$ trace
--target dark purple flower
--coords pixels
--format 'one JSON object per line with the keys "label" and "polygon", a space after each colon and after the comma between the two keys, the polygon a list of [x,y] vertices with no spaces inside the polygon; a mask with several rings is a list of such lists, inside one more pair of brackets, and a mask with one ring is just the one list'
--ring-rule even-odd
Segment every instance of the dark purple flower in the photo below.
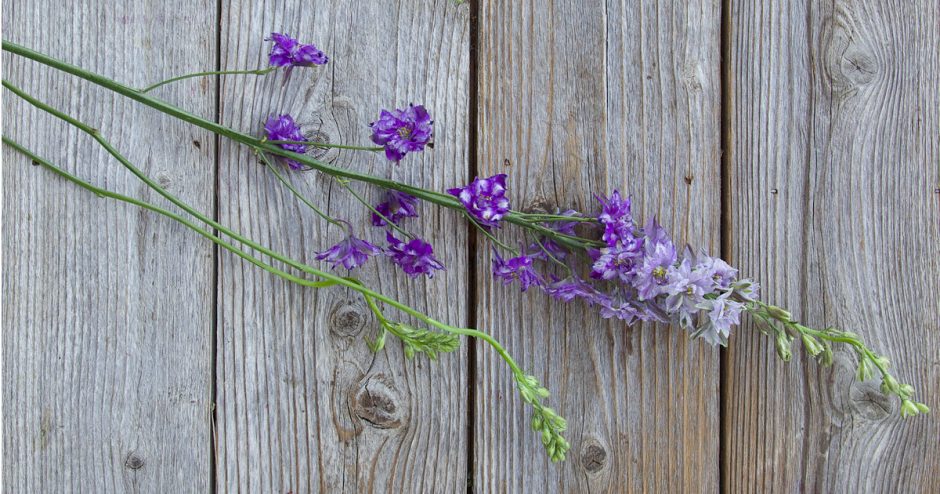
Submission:
{"label": "dark purple flower", "polygon": [[[308,139],[304,136],[299,127],[294,120],[288,113],[283,115],[269,117],[265,124],[264,128],[268,140],[275,141],[307,141]],[[279,144],[279,147],[286,150],[301,154],[305,153],[306,146],[302,144]],[[285,159],[286,163],[293,169],[304,169],[303,165],[295,160]]]}
{"label": "dark purple flower", "polygon": [[399,162],[407,153],[424,151],[425,146],[433,139],[433,122],[429,114],[422,105],[412,105],[405,109],[382,110],[379,119],[369,124],[373,133],[370,139],[377,144],[384,146],[387,159],[391,161]]}
{"label": "dark purple flower", "polygon": [[[559,260],[564,259],[568,253],[567,249],[551,238],[542,236],[537,243],[532,243],[527,250],[534,252],[530,256],[536,259],[545,260],[549,260],[549,254]],[[578,223],[577,221],[553,221],[542,223],[545,227],[562,234],[576,236],[574,229]],[[564,212],[555,214],[563,216],[577,217],[581,214],[573,210],[569,210]]]}
{"label": "dark purple flower", "polygon": [[505,185],[507,174],[499,174],[485,179],[475,178],[468,186],[448,189],[448,193],[457,197],[471,216],[475,218],[477,222],[486,227],[498,227],[498,223],[509,210],[509,200],[505,196],[506,189]]}
{"label": "dark purple flower", "polygon": [[544,283],[538,273],[534,269],[531,257],[524,255],[505,260],[494,250],[493,269],[493,273],[495,277],[503,280],[504,284],[508,285],[514,281],[518,280],[521,285],[521,289],[524,293],[531,285],[540,286]]}
{"label": "dark purple flower", "polygon": [[614,190],[613,194],[608,198],[597,197],[603,206],[602,212],[597,217],[598,221],[604,225],[605,229],[603,236],[603,240],[611,247],[615,246],[618,241],[624,241],[633,237],[634,223],[631,212],[631,202],[630,198],[622,199],[618,191]]}
{"label": "dark purple flower", "polygon": [[577,298],[584,298],[588,303],[593,305],[597,292],[592,286],[574,275],[564,279],[556,279],[550,284],[544,285],[543,288],[546,293],[554,298],[567,302]]}
{"label": "dark purple flower", "polygon": [[642,242],[631,235],[628,242],[624,243],[619,242],[614,246],[602,248],[597,254],[592,265],[591,276],[596,279],[612,280],[617,279],[625,283],[629,283],[636,272],[643,255]]}
{"label": "dark purple flower", "polygon": [[350,232],[346,238],[329,249],[318,253],[316,259],[322,261],[324,260],[333,264],[333,268],[343,265],[348,271],[364,264],[370,256],[380,253],[381,249],[364,240],[357,238]]}
{"label": "dark purple flower", "polygon": [[272,66],[283,67],[290,67],[320,65],[328,63],[328,57],[313,44],[301,44],[295,39],[286,34],[272,33],[270,38],[265,41],[273,41],[274,45],[269,55],[269,63]]}
{"label": "dark purple flower", "polygon": [[434,257],[432,245],[417,237],[406,243],[393,236],[390,232],[385,232],[389,246],[386,252],[393,262],[402,268],[404,272],[413,278],[423,274],[432,279],[434,270],[441,270],[445,267]]}
{"label": "dark purple flower", "polygon": [[[417,217],[416,206],[418,199],[411,195],[397,190],[389,189],[386,194],[385,200],[374,207],[383,216],[396,225],[405,217]],[[386,222],[383,218],[372,212],[372,224],[379,227],[386,226]]]}

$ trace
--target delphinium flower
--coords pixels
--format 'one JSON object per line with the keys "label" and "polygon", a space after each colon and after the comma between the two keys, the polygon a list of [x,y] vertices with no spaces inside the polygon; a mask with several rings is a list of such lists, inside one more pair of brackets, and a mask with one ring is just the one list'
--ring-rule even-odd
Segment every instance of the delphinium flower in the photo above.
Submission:
{"label": "delphinium flower", "polygon": [[276,33],[272,33],[270,38],[265,41],[273,41],[274,45],[269,55],[269,65],[277,67],[288,67],[289,70],[294,67],[302,67],[326,64],[329,60],[327,56],[313,44],[301,44],[298,40],[293,38],[286,34]]}
{"label": "delphinium flower", "polygon": [[476,178],[467,186],[448,189],[448,193],[457,197],[468,213],[476,222],[485,227],[498,227],[500,221],[509,210],[509,200],[505,196],[507,174],[499,174],[484,179]]}
{"label": "delphinium flower", "polygon": [[492,262],[492,271],[495,277],[502,280],[507,285],[516,281],[520,283],[521,291],[525,291],[532,286],[541,286],[543,283],[542,279],[538,272],[534,269],[532,257],[525,255],[513,257],[508,260],[503,259],[494,248],[494,258]]}
{"label": "delphinium flower", "polygon": [[[304,142],[308,141],[291,115],[286,114],[269,117],[264,126],[267,139],[273,141],[300,141]],[[306,152],[306,146],[302,144],[278,144],[283,149],[302,154]],[[302,164],[293,159],[282,158],[292,169],[299,170],[305,168]]]}
{"label": "delphinium flower", "polygon": [[433,122],[427,110],[422,105],[410,105],[407,109],[382,110],[379,119],[369,124],[372,131],[371,141],[384,147],[385,153],[388,160],[398,163],[406,154],[423,151],[433,138]]}
{"label": "delphinium flower", "polygon": [[563,279],[554,278],[552,283],[542,285],[543,290],[552,297],[565,302],[570,302],[576,298],[580,298],[586,301],[589,305],[593,305],[598,299],[599,294],[595,288],[577,276],[573,275]]}
{"label": "delphinium flower", "polygon": [[631,211],[631,202],[630,198],[622,199],[618,190],[614,190],[609,198],[597,197],[602,204],[603,208],[597,219],[605,228],[603,239],[609,246],[615,245],[618,240],[625,239],[633,235],[634,224]]}
{"label": "delphinium flower", "polygon": [[381,249],[372,244],[367,241],[357,238],[350,229],[346,238],[327,250],[318,253],[316,259],[322,261],[326,261],[333,264],[333,268],[341,266],[349,270],[355,269],[367,262],[368,258],[381,252]]}
{"label": "delphinium flower", "polygon": [[372,224],[378,227],[387,226],[386,218],[397,225],[404,217],[417,217],[416,207],[418,199],[407,193],[391,189],[386,192],[385,200],[374,207],[381,215],[372,213]]}
{"label": "delphinium flower", "polygon": [[388,246],[386,253],[396,265],[400,266],[405,273],[414,278],[420,275],[425,275],[432,279],[435,270],[441,270],[445,268],[434,256],[433,247],[422,239],[416,237],[407,242],[407,243],[393,236],[390,232],[386,232]]}

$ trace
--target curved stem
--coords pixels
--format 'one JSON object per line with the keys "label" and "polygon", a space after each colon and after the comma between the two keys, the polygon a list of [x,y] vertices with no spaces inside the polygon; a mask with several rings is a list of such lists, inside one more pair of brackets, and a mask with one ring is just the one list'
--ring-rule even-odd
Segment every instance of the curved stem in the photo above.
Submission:
{"label": "curved stem", "polygon": [[154,84],[140,90],[141,93],[146,93],[158,87],[174,82],[190,78],[214,75],[236,75],[240,74],[257,75],[265,75],[277,69],[277,67],[269,67],[264,69],[246,70],[214,71],[207,71],[187,74],[171,78]]}
{"label": "curved stem", "polygon": [[257,153],[262,159],[275,176],[292,194],[316,213],[316,214],[329,223],[340,227],[345,228],[345,226],[339,221],[330,216],[321,210],[310,201],[303,196],[294,186],[277,171],[277,166],[268,159],[264,152],[257,151]]}
{"label": "curved stem", "polygon": [[399,226],[387,217],[381,213],[356,192],[349,184],[348,180],[342,179],[336,179],[350,194],[373,213],[386,222],[388,226],[401,233],[408,238],[414,238],[414,235]]}
{"label": "curved stem", "polygon": [[321,148],[331,148],[351,150],[358,150],[374,152],[381,151],[385,148],[378,146],[364,146],[348,145],[327,143],[312,141],[301,141],[279,140],[265,140],[265,142],[272,144],[289,144],[306,145]]}
{"label": "curved stem", "polygon": [[484,227],[480,224],[468,213],[464,212],[465,218],[470,222],[485,236],[495,244],[505,250],[513,254],[513,256],[519,256],[519,251],[507,245],[500,241],[490,232]]}

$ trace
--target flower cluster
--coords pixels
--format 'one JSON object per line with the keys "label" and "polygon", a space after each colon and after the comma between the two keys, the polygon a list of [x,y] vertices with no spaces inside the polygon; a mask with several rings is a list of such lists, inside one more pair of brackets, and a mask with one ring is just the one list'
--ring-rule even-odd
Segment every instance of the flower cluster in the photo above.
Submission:
{"label": "flower cluster", "polygon": [[316,65],[323,65],[327,63],[329,59],[326,55],[313,44],[301,44],[298,40],[293,38],[286,34],[272,33],[270,38],[265,41],[273,41],[274,45],[269,55],[269,65],[276,67],[288,67],[288,69],[295,67],[304,67]]}
{"label": "flower cluster", "polygon": [[382,110],[379,119],[369,124],[372,131],[371,141],[384,147],[386,156],[389,161],[400,162],[406,154],[423,151],[426,146],[430,145],[433,138],[433,122],[427,110],[422,105],[410,105],[407,109]]}
{"label": "flower cluster", "polygon": [[448,189],[447,193],[457,197],[473,220],[485,227],[498,227],[499,222],[509,211],[509,200],[505,196],[507,174],[499,174],[485,179],[475,178],[469,185],[461,187]]}
{"label": "flower cluster", "polygon": [[[291,115],[287,114],[269,117],[264,126],[267,140],[276,141],[289,141],[304,142],[308,141]],[[301,154],[305,153],[307,147],[303,144],[287,143],[278,144],[282,149]],[[292,169],[299,170],[305,167],[295,160],[283,159]]]}

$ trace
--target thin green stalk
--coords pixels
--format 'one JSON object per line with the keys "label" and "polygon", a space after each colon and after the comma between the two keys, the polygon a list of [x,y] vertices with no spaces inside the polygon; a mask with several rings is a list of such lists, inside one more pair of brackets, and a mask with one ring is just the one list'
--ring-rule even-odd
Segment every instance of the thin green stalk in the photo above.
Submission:
{"label": "thin green stalk", "polygon": [[409,238],[414,238],[414,235],[400,227],[380,212],[356,192],[349,184],[348,180],[342,179],[336,179],[353,197],[384,221],[392,228]]}
{"label": "thin green stalk", "polygon": [[338,226],[345,229],[346,225],[335,219],[320,209],[299,192],[293,185],[278,172],[276,164],[271,162],[264,152],[258,151],[257,153],[262,159],[269,170],[273,173],[280,183],[284,185],[291,193],[323,219],[331,224]]}
{"label": "thin green stalk", "polygon": [[[254,147],[273,154],[289,158],[331,175],[346,178],[406,192],[425,201],[460,211],[465,210],[457,199],[447,194],[428,190],[379,177],[346,169],[335,167],[306,155],[285,150],[276,145],[200,117],[159,99],[119,83],[102,75],[78,67],[14,43],[4,40],[1,45],[3,50],[35,61],[78,77],[108,89],[164,113],[243,144]],[[520,213],[513,211],[504,217],[507,222],[538,231],[570,247],[583,248],[589,246],[603,246],[603,242],[561,234],[527,219]]]}
{"label": "thin green stalk", "polygon": [[141,93],[146,93],[158,87],[178,81],[190,78],[214,75],[236,75],[240,74],[257,75],[265,75],[277,69],[277,67],[269,67],[264,69],[246,70],[216,71],[207,71],[187,74],[171,78],[154,84],[140,90]]}
{"label": "thin green stalk", "polygon": [[268,143],[280,145],[283,144],[292,144],[312,146],[320,148],[331,148],[351,150],[358,150],[374,152],[381,151],[385,148],[378,146],[364,146],[348,145],[327,143],[312,141],[301,141],[279,140],[263,140]]}
{"label": "thin green stalk", "polygon": [[489,239],[495,244],[505,250],[511,253],[515,256],[519,255],[518,249],[513,248],[507,245],[500,241],[485,228],[481,225],[471,216],[465,212],[464,213],[465,218],[470,222],[485,236]]}

